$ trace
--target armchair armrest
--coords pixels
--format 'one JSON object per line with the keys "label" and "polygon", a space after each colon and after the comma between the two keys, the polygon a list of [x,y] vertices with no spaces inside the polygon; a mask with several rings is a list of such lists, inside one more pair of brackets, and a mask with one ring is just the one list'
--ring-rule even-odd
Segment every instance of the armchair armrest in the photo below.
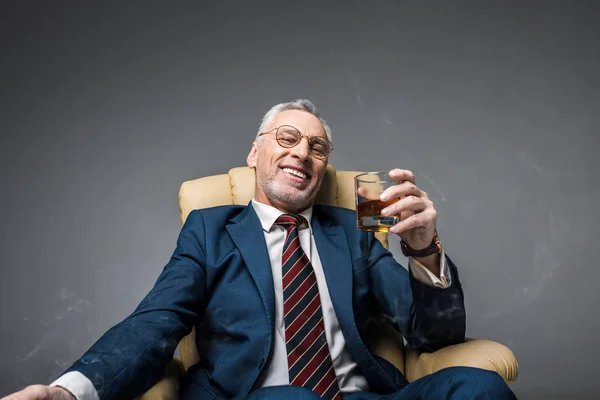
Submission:
{"label": "armchair armrest", "polygon": [[406,376],[409,382],[413,381],[427,375],[442,369],[455,366],[463,366],[479,368],[497,372],[507,383],[511,383],[516,380],[518,373],[518,365],[515,357],[512,351],[507,347],[499,343],[487,340],[471,339],[467,339],[465,343],[449,346],[432,353],[419,353],[413,350],[406,350]]}
{"label": "armchair armrest", "polygon": [[137,400],[175,400],[179,399],[180,381],[181,378],[184,374],[184,370],[182,362],[177,358],[173,358],[172,362],[167,368],[165,376],[141,396]]}

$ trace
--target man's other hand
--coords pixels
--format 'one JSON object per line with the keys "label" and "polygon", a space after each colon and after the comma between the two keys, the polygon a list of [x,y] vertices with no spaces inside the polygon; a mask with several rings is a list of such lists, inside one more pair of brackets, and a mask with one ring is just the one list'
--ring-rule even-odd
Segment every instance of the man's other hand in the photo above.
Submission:
{"label": "man's other hand", "polygon": [[75,398],[68,390],[55,386],[31,385],[24,389],[2,398],[1,400],[75,400]]}

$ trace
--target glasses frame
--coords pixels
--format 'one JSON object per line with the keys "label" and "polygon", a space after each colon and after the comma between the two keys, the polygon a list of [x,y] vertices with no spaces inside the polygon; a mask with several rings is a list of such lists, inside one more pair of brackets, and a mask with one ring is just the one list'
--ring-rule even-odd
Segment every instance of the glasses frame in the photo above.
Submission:
{"label": "glasses frame", "polygon": [[[325,139],[329,147],[329,152],[323,157],[316,156],[313,152],[311,145],[312,139],[316,139],[317,137],[307,135],[301,133],[296,127],[289,125],[282,125],[268,131],[260,133],[258,137],[275,132],[275,138],[277,142],[281,147],[286,148],[292,148],[298,145],[302,140],[302,138],[306,138],[308,140],[309,148],[309,154],[317,159],[322,160],[327,159],[332,152],[334,148],[330,140],[326,137],[318,137],[320,139]],[[279,133],[279,129],[284,128],[284,127],[293,129],[299,133],[300,137],[298,141],[294,144],[290,146],[282,144],[280,140]]]}

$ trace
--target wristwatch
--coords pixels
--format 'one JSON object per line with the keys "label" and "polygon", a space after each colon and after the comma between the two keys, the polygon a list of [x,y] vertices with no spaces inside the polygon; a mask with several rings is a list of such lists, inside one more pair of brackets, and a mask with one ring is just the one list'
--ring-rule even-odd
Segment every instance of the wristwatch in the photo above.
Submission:
{"label": "wristwatch", "polygon": [[407,257],[425,257],[436,253],[441,254],[443,248],[438,235],[437,230],[434,233],[432,242],[429,246],[425,248],[420,250],[416,250],[407,245],[403,240],[400,241],[402,253]]}

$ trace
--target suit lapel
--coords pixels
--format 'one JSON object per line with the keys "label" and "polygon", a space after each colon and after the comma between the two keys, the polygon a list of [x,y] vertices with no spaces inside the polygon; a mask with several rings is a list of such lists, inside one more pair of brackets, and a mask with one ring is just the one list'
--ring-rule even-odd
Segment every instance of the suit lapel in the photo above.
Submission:
{"label": "suit lapel", "polygon": [[322,249],[319,253],[332,303],[347,345],[354,359],[369,382],[381,390],[392,392],[398,388],[389,378],[380,365],[373,357],[364,344],[356,326],[353,309],[353,269],[350,248],[343,228],[340,224],[333,221],[319,207],[315,205],[312,221],[313,231],[317,250]]}
{"label": "suit lapel", "polygon": [[257,287],[264,304],[265,309],[271,329],[274,327],[274,288],[269,256],[260,221],[253,207],[250,203],[242,212],[232,219],[226,228],[235,244],[238,248],[247,267]]}

